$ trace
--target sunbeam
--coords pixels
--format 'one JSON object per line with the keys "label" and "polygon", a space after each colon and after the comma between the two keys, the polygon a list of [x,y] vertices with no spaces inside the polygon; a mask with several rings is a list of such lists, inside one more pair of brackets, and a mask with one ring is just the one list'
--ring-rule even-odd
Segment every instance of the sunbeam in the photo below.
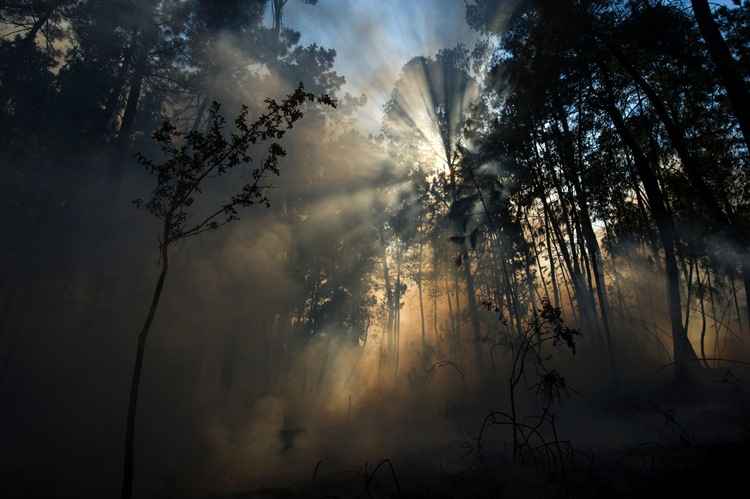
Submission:
{"label": "sunbeam", "polygon": [[315,498],[706,497],[742,493],[750,431],[750,90],[750,1],[660,0],[0,0],[0,221],[4,229],[0,278],[0,495],[4,498]]}

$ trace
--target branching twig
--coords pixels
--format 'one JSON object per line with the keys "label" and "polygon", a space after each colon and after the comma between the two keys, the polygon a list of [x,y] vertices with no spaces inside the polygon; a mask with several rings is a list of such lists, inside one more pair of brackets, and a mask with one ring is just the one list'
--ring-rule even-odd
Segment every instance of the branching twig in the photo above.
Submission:
{"label": "branching twig", "polygon": [[370,489],[372,483],[377,473],[381,467],[387,464],[390,469],[392,478],[397,490],[398,497],[401,497],[401,487],[392,462],[390,459],[383,459],[375,468],[372,473],[367,477],[366,484],[366,491],[369,497],[373,497],[372,496]]}

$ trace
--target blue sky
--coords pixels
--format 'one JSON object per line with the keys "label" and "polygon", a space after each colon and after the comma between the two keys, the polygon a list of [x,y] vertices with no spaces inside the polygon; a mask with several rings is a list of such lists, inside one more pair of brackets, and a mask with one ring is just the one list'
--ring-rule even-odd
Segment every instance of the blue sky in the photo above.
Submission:
{"label": "blue sky", "polygon": [[[336,70],[347,78],[346,91],[356,95],[365,93],[370,101],[361,116],[363,128],[369,131],[378,130],[380,121],[380,110],[387,99],[402,67],[412,57],[420,55],[432,55],[441,48],[454,46],[461,41],[470,45],[476,34],[466,25],[464,0],[319,0],[318,5],[314,7],[306,5],[300,0],[291,0],[285,9],[285,25],[302,33],[302,44],[317,43],[327,48],[334,48],[337,52]],[[714,4],[731,5],[731,0],[714,0]]]}
{"label": "blue sky", "polygon": [[316,43],[337,50],[337,71],[347,78],[347,91],[357,95],[364,92],[370,101],[362,116],[363,127],[369,130],[377,129],[380,119],[380,111],[404,63],[417,55],[432,55],[441,48],[454,46],[460,42],[470,42],[475,35],[466,24],[464,0],[320,0],[316,7],[306,6],[301,1],[291,0],[285,10],[285,25],[302,33],[302,44]]}

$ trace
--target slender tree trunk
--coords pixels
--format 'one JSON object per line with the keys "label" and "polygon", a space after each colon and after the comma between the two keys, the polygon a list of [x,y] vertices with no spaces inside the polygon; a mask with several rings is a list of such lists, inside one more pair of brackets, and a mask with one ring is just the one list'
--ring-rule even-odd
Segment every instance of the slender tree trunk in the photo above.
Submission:
{"label": "slender tree trunk", "polygon": [[547,283],[544,274],[538,249],[536,235],[528,217],[528,213],[526,213],[525,218],[527,227],[528,227],[532,250],[534,258],[534,262],[539,272],[539,277],[542,283],[545,297],[546,300],[551,303],[551,300]]}
{"label": "slender tree trunk", "polygon": [[[580,324],[575,299],[575,293],[571,289],[571,283],[570,274],[565,265],[560,266],[563,285],[565,289],[573,319],[576,324]],[[555,237],[553,240],[553,245],[558,262],[563,259],[560,254],[561,253]]]}
{"label": "slender tree trunk", "polygon": [[556,273],[555,260],[552,253],[552,244],[550,234],[549,220],[547,210],[544,210],[545,228],[545,232],[547,255],[549,261],[550,277],[553,291],[554,301],[554,306],[559,309],[560,306],[560,293]]}
{"label": "slender tree trunk", "polygon": [[701,326],[700,341],[700,345],[701,357],[704,365],[708,368],[705,351],[705,340],[707,321],[706,322],[705,301],[705,289],[701,280],[700,274],[698,269],[697,281],[699,289],[700,297],[700,307],[702,323]]}
{"label": "slender tree trunk", "polygon": [[132,76],[125,109],[121,125],[118,136],[118,145],[121,151],[127,151],[130,146],[130,142],[134,129],[145,76],[148,58],[148,50],[144,47],[142,47]]}
{"label": "slender tree trunk", "polygon": [[[566,247],[560,248],[558,242],[562,237],[562,235],[556,221],[552,216],[552,212],[546,200],[546,197],[542,196],[541,198],[543,205],[546,219],[547,219],[552,230],[553,237],[550,238],[551,247],[554,249],[556,260],[564,262],[561,266],[561,274],[563,283],[569,302],[574,322],[578,324],[578,315],[576,311],[577,307],[574,298],[574,293],[571,291],[568,277],[571,273],[571,267],[570,258]],[[566,269],[568,272],[566,276]]]}
{"label": "slender tree trunk", "polygon": [[[500,312],[502,310],[507,296],[499,274],[500,265],[499,261],[503,259],[501,252],[500,254],[499,241],[494,237],[493,243],[490,247],[491,264],[491,268],[494,291],[494,304]],[[510,307],[508,301],[508,313],[510,313]]]}
{"label": "slender tree trunk", "polygon": [[114,84],[109,93],[102,115],[102,135],[106,137],[120,109],[121,102],[121,96],[127,80],[127,75],[130,69],[132,53],[132,47],[128,47],[123,53],[121,66]]}
{"label": "slender tree trunk", "polygon": [[273,30],[277,39],[281,36],[280,35],[283,23],[283,10],[289,0],[272,0]]}
{"label": "slender tree trunk", "polygon": [[394,342],[395,372],[395,376],[398,377],[400,362],[400,323],[401,301],[401,274],[402,252],[401,244],[400,240],[397,244],[396,265],[396,286],[394,304],[395,309]]}
{"label": "slender tree trunk", "polygon": [[690,317],[691,313],[692,291],[692,286],[694,270],[696,267],[696,263],[692,260],[689,265],[689,269],[687,271],[683,270],[686,280],[686,308],[684,327],[683,325],[685,331],[689,331]]}
{"label": "slender tree trunk", "polygon": [[742,322],[740,309],[737,294],[735,279],[734,270],[733,270],[727,276],[730,283],[735,310],[737,319],[738,327],[741,332],[742,329]]}
{"label": "slender tree trunk", "polygon": [[164,240],[161,249],[161,269],[153,295],[151,304],[145,321],[138,338],[136,357],[132,376],[126,426],[124,463],[123,470],[123,479],[121,493],[121,499],[131,499],[133,495],[135,431],[138,397],[146,345],[148,337],[159,303],[168,269],[168,251],[169,247],[167,229],[169,223],[165,221]]}
{"label": "slender tree trunk", "polygon": [[208,106],[209,97],[205,96],[200,99],[200,103],[198,108],[196,112],[196,115],[191,128],[191,131],[195,131],[199,130],[203,122],[204,116]]}
{"label": "slender tree trunk", "polygon": [[456,324],[455,337],[456,345],[460,355],[462,355],[463,347],[461,340],[462,316],[462,311],[460,298],[461,288],[460,290],[459,274],[458,269],[454,268],[453,276],[454,280],[453,284],[455,297],[455,308]]}
{"label": "slender tree trunk", "polygon": [[538,310],[536,296],[536,290],[534,285],[534,281],[532,276],[530,268],[531,266],[527,263],[524,267],[527,286],[527,291],[529,295],[529,300],[531,304],[533,316],[537,316]]}
{"label": "slender tree trunk", "polygon": [[433,329],[434,341],[437,342],[438,336],[438,326],[437,303],[437,281],[435,281],[433,285],[435,289],[431,289],[432,296],[433,320]]}
{"label": "slender tree trunk", "polygon": [[582,228],[578,220],[576,228],[577,232],[577,239],[580,245],[581,263],[581,267],[585,270],[587,289],[592,301],[591,309],[596,313],[596,303],[594,297],[594,286],[592,278],[592,256],[586,246],[586,242],[584,237]]}
{"label": "slender tree trunk", "polygon": [[615,44],[608,41],[606,44],[608,49],[623,68],[645,94],[665,128],[672,144],[684,168],[690,183],[696,191],[701,200],[708,209],[714,221],[719,224],[726,226],[727,220],[716,197],[707,185],[704,176],[704,168],[698,164],[689,150],[684,130],[672,117],[665,102],[630,61],[623,51]]}
{"label": "slender tree trunk", "polygon": [[[745,292],[746,305],[746,309],[748,321],[750,321],[750,259],[746,255],[743,259],[741,270],[742,276]],[[750,332],[750,327],[748,329]]]}
{"label": "slender tree trunk", "polygon": [[505,253],[499,250],[499,267],[501,271],[502,283],[503,288],[502,293],[505,299],[505,306],[507,310],[510,326],[517,334],[521,335],[521,319],[517,301],[513,286],[511,274],[509,273]]}
{"label": "slender tree trunk", "polygon": [[[451,332],[450,336],[451,340],[448,344],[452,347],[454,339],[457,335],[457,329],[456,320],[453,307],[450,288],[450,284],[447,275],[445,281],[446,294],[446,298],[448,303],[448,308],[451,328]],[[455,352],[452,352],[452,353],[455,358]]]}
{"label": "slender tree trunk", "polygon": [[424,358],[426,354],[426,330],[424,309],[422,281],[422,260],[423,244],[420,240],[418,255],[418,262],[417,283],[419,304],[421,332],[421,341],[422,357]]}
{"label": "slender tree trunk", "polygon": [[481,327],[478,314],[478,310],[476,300],[476,294],[474,278],[471,269],[471,261],[469,250],[465,248],[463,269],[464,267],[464,276],[466,284],[467,302],[472,327],[475,361],[481,379],[483,372],[483,362],[481,345]]}
{"label": "slender tree trunk", "polygon": [[711,308],[712,320],[715,337],[715,343],[714,348],[715,356],[716,358],[718,352],[719,338],[721,326],[717,312],[715,304],[714,291],[711,279],[711,270],[709,266],[707,266],[706,271],[706,280],[709,297]]}
{"label": "slender tree trunk", "polygon": [[585,212],[584,217],[584,238],[586,242],[591,261],[592,270],[594,277],[602,323],[604,330],[610,367],[611,372],[616,382],[619,382],[619,374],[617,366],[615,351],[616,351],[610,327],[609,316],[609,303],[606,288],[606,283],[603,271],[603,261],[600,248],[593,229],[589,215]]}
{"label": "slender tree trunk", "polygon": [[620,311],[621,316],[625,316],[626,305],[624,295],[623,296],[620,274],[618,268],[618,264],[617,260],[614,255],[610,255],[610,264],[612,268],[613,282],[616,294],[618,304]]}
{"label": "slender tree trunk", "polygon": [[[582,262],[586,272],[588,291],[586,298],[590,301],[589,307],[595,316],[596,310],[595,306],[592,279],[593,272],[597,291],[602,325],[604,329],[612,376],[616,377],[616,371],[608,315],[605,283],[600,271],[601,267],[600,249],[593,229],[593,225],[588,206],[588,196],[581,183],[577,171],[576,165],[582,165],[581,155],[576,162],[575,148],[565,111],[559,102],[557,105],[558,119],[562,127],[562,134],[557,126],[553,127],[562,146],[562,167],[564,175],[572,187],[579,209],[575,209],[575,203],[571,203],[573,213],[580,241]],[[581,132],[581,125],[579,124],[579,139],[578,147],[580,152]],[[580,117],[582,113],[579,105],[578,112]]]}
{"label": "slender tree trunk", "polygon": [[453,275],[454,279],[454,284],[453,288],[455,296],[455,308],[457,321],[457,329],[460,329],[461,318],[460,291],[461,293],[460,287],[458,270],[454,269]]}
{"label": "slender tree trunk", "polygon": [[32,45],[35,41],[38,34],[44,27],[55,12],[62,4],[65,0],[58,0],[45,10],[33,25],[31,29],[24,38],[22,43],[26,45]]}
{"label": "slender tree trunk", "polygon": [[676,234],[671,214],[667,211],[664,199],[655,174],[640,146],[628,129],[611,96],[607,106],[607,110],[618,132],[632,153],[638,173],[644,185],[648,199],[661,239],[665,254],[665,261],[667,284],[667,295],[672,334],[674,356],[679,378],[687,374],[690,362],[695,361],[697,357],[689,341],[685,330],[682,325],[682,318],[679,271],[676,258],[675,247]]}
{"label": "slender tree trunk", "polygon": [[750,150],[750,92],[736,61],[723,37],[719,28],[713,17],[707,0],[691,0],[692,5],[701,34],[706,42],[712,59],[717,68],[720,79],[727,92],[731,106],[738,121],[745,140],[746,145]]}
{"label": "slender tree trunk", "polygon": [[[581,281],[579,268],[574,256],[570,253],[558,224],[551,218],[551,210],[543,196],[542,201],[548,216],[550,219],[558,250],[562,255],[562,259],[568,271],[573,288],[573,293],[576,299],[582,322],[587,323],[590,316],[587,311],[588,308],[586,294]],[[569,288],[567,293],[571,294]]]}
{"label": "slender tree trunk", "polygon": [[393,313],[393,293],[390,282],[390,274],[388,266],[387,247],[383,236],[381,234],[381,241],[383,253],[382,257],[383,261],[384,289],[386,305],[386,329],[385,333],[387,340],[387,345],[390,353],[391,348],[391,334],[392,334],[394,318]]}
{"label": "slender tree trunk", "polygon": [[570,243],[569,248],[559,228],[555,224],[555,233],[559,247],[562,252],[564,260],[567,264],[569,273],[582,321],[587,325],[595,325],[595,311],[591,308],[593,304],[593,297],[583,282],[583,276],[581,271],[576,242],[573,227],[573,220],[567,206],[566,198],[559,179],[555,173],[552,177],[559,196],[562,213],[563,224],[565,225]]}

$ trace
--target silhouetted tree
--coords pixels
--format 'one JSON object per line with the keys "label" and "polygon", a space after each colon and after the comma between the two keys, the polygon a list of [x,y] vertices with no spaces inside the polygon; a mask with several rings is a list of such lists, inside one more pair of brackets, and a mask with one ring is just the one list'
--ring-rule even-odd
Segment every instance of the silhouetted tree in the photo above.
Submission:
{"label": "silhouetted tree", "polygon": [[[334,106],[330,96],[317,97],[300,87],[281,102],[271,99],[266,100],[267,112],[250,122],[246,106],[233,122],[235,130],[226,138],[226,121],[220,113],[219,103],[214,103],[210,110],[210,125],[205,132],[195,130],[185,133],[178,130],[170,121],[166,121],[154,134],[154,139],[160,146],[165,159],[157,162],[140,155],[140,161],[157,180],[157,184],[149,200],[136,202],[162,223],[159,247],[161,269],[144,324],[139,334],[128,407],[122,489],[122,499],[129,499],[133,492],[134,435],[139,389],[147,340],[159,303],[168,271],[170,249],[178,242],[218,228],[238,219],[239,209],[259,204],[269,206],[266,181],[268,174],[280,174],[279,161],[286,153],[278,142],[303,115],[302,105],[311,101]],[[208,181],[227,175],[238,167],[253,162],[251,147],[267,141],[272,141],[263,163],[253,169],[250,182],[246,183],[228,200],[217,208],[210,208],[194,222],[191,217],[195,212],[194,202],[203,193]]]}

